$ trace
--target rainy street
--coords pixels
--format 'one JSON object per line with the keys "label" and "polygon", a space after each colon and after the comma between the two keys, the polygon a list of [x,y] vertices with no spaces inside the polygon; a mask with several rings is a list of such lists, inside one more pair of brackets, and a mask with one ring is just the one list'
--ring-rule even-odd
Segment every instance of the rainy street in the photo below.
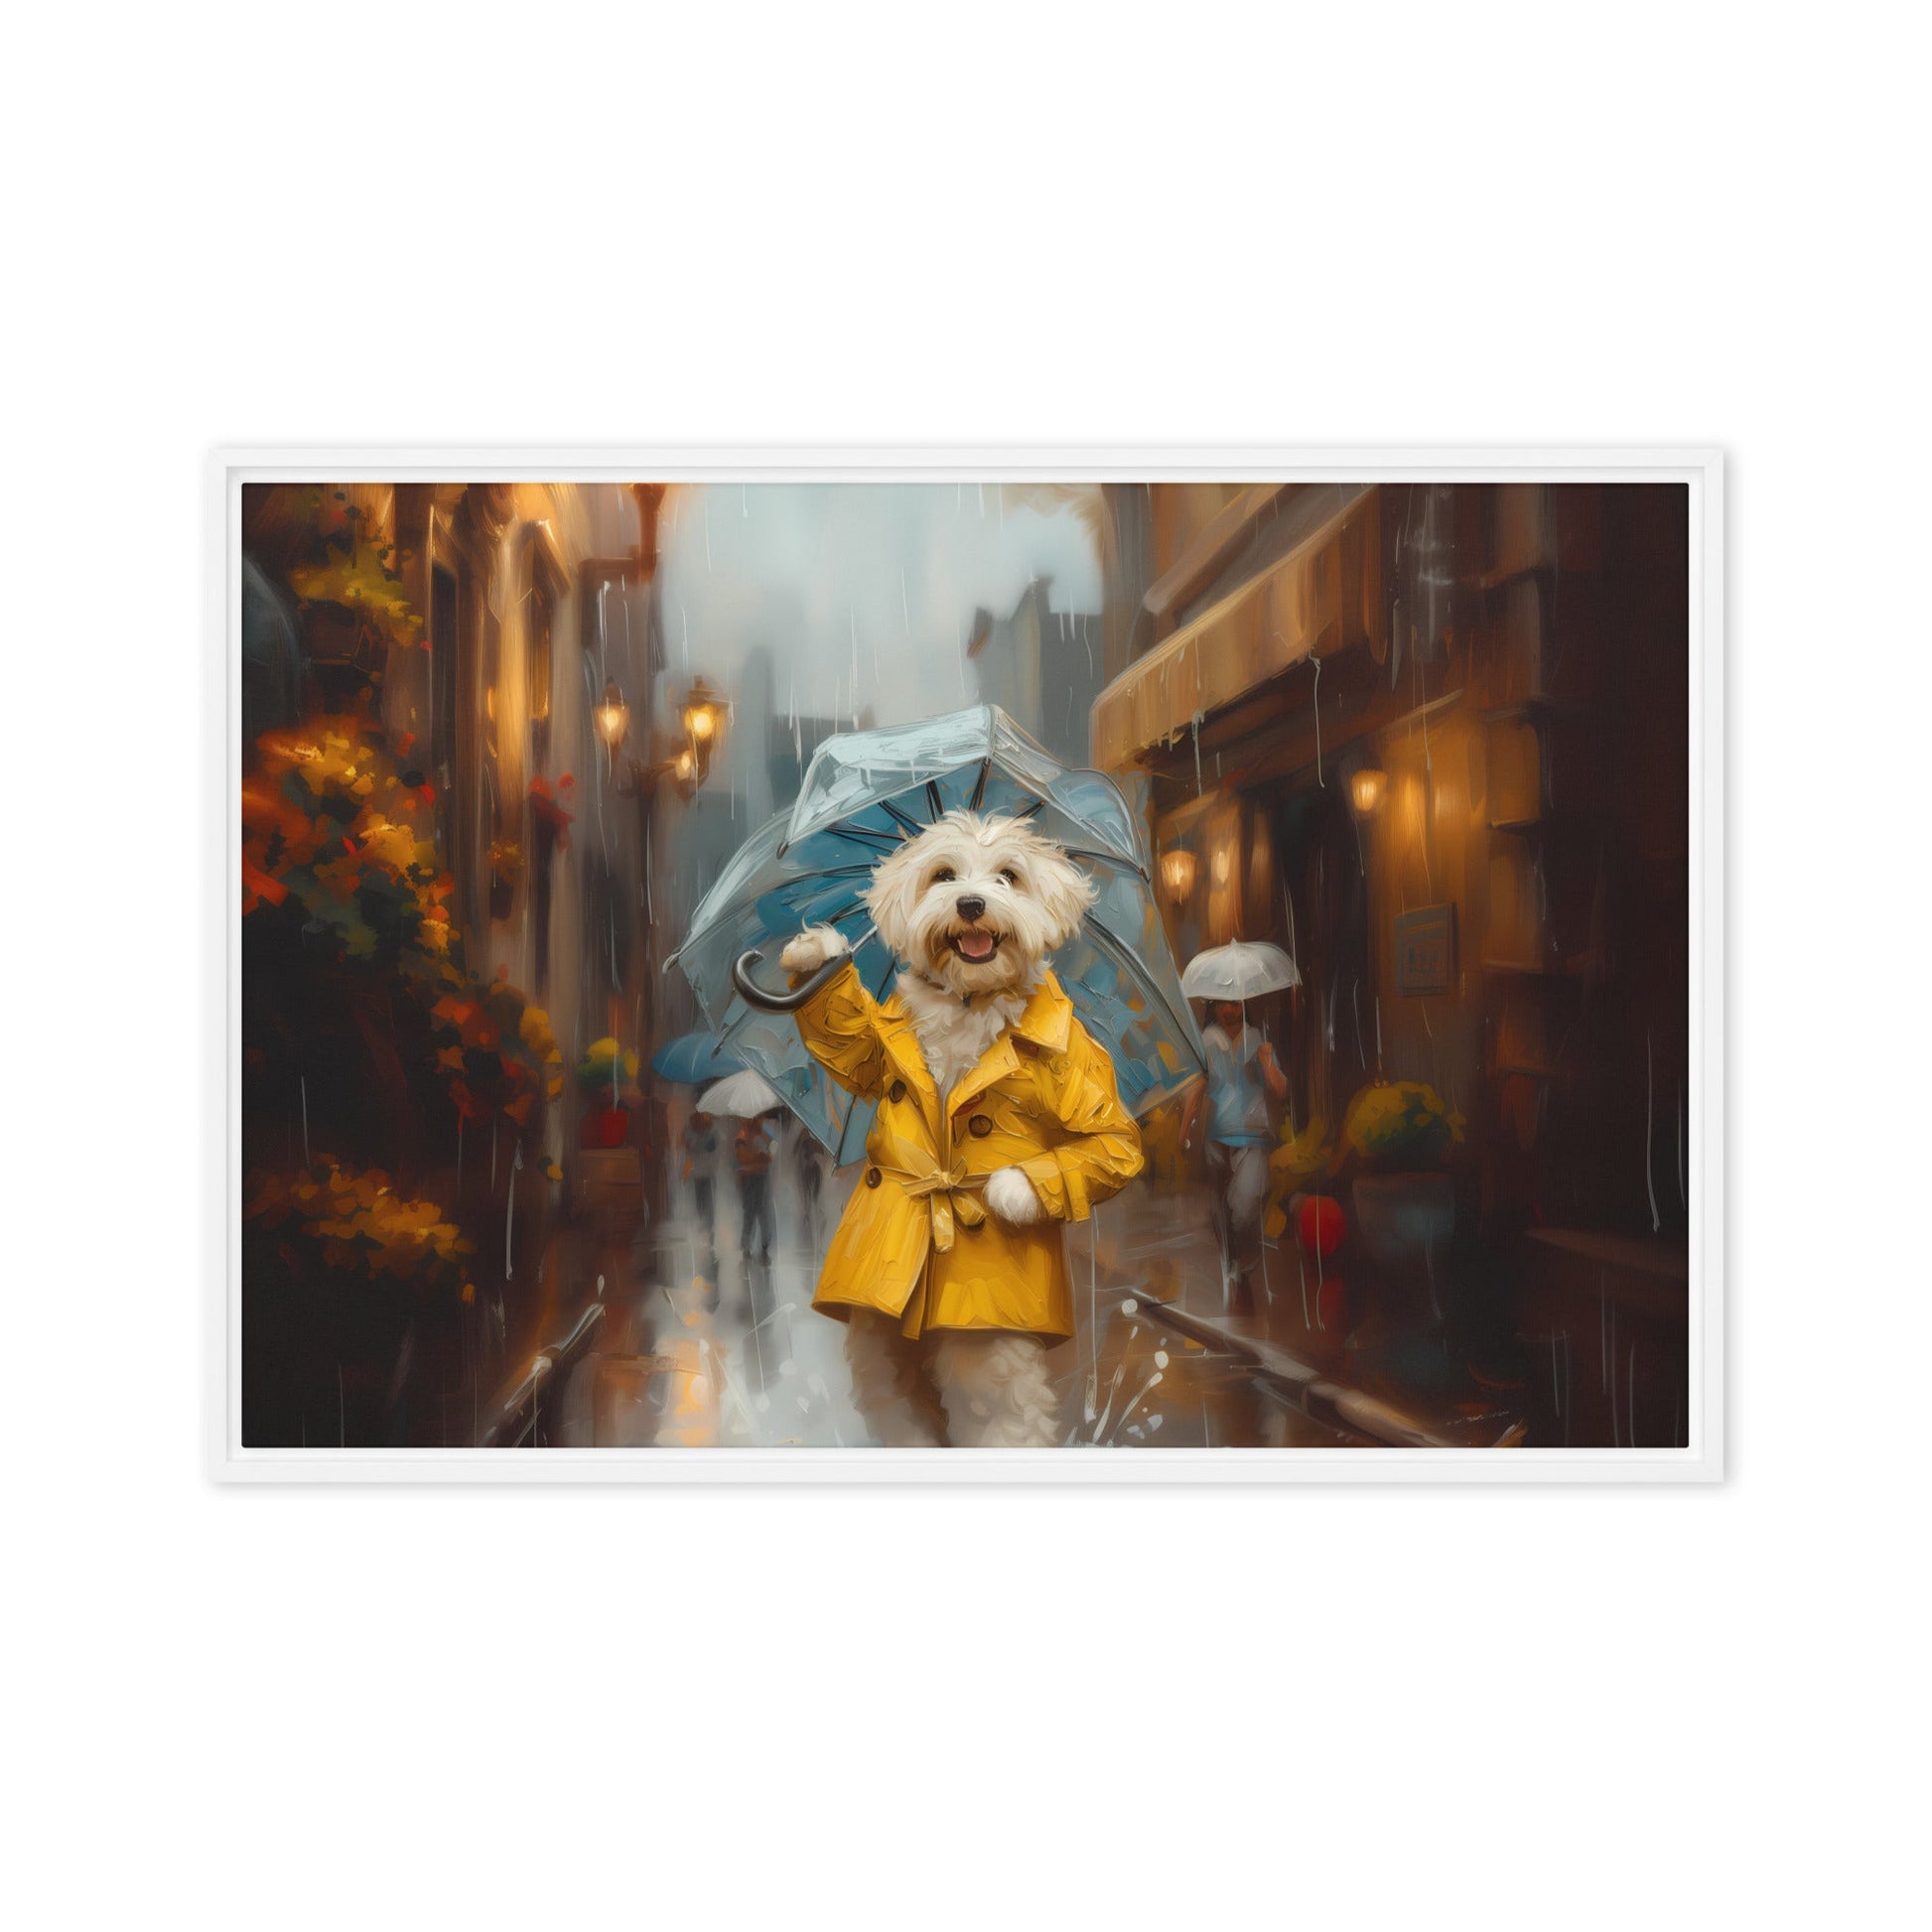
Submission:
{"label": "rainy street", "polygon": [[[1429,1421],[1330,1381],[1312,1369],[1338,1352],[1314,1322],[1320,1288],[1286,1251],[1268,1255],[1270,1281],[1257,1316],[1231,1315],[1204,1192],[1171,1205],[1128,1200],[1103,1209],[1068,1238],[1080,1332],[1050,1353],[1066,1447],[1181,1448],[1493,1441],[1515,1418],[1491,1400],[1447,1404]],[[660,1228],[597,1252],[605,1318],[522,1439],[532,1447],[853,1447],[872,1440],[852,1401],[841,1323],[809,1307],[827,1232],[843,1203],[836,1177],[808,1223],[803,1189],[787,1174],[774,1190],[775,1238],[768,1261],[740,1251],[740,1200],[728,1182],[720,1191],[709,1242],[687,1187]]]}
{"label": "rainy street", "polygon": [[[243,1437],[258,1446],[859,1448],[881,1440],[855,1404],[840,1321],[811,1309],[831,1231],[848,1212],[860,1261],[832,1298],[946,1329],[1021,1337],[1027,1442],[1075,1449],[1673,1445],[1683,1440],[1688,1351],[1682,786],[1608,781],[1632,749],[1657,775],[1683,759],[1682,530],[1666,491],[1539,484],[917,483],[251,485],[242,503]],[[978,1102],[942,1131],[939,1088]]]}
{"label": "rainy street", "polygon": [[[841,1323],[809,1308],[823,1245],[810,1239],[800,1191],[788,1180],[776,1190],[777,1237],[768,1263],[739,1251],[736,1196],[721,1200],[716,1253],[709,1253],[688,1195],[654,1238],[646,1231],[630,1252],[624,1275],[606,1279],[607,1315],[599,1342],[567,1378],[543,1440],[559,1447],[851,1447],[871,1440],[852,1404]],[[1110,1266],[1103,1276],[1092,1242],[1076,1232],[1068,1248],[1082,1304],[1080,1336],[1053,1351],[1053,1369],[1062,1394],[1063,1439],[1069,1446],[1158,1444],[1196,1447],[1250,1436],[1260,1405],[1237,1358],[1221,1356],[1153,1322]],[[1198,1229],[1165,1239],[1176,1255],[1198,1250],[1207,1230],[1204,1208]],[[1204,1279],[1188,1284],[1206,1313],[1219,1294]]]}

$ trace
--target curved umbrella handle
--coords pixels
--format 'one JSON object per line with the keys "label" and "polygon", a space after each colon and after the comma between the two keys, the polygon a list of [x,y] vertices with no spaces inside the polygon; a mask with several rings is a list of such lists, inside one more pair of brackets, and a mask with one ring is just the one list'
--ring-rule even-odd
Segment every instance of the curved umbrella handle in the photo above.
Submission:
{"label": "curved umbrella handle", "polygon": [[805,1005],[849,963],[851,954],[843,950],[826,961],[795,989],[780,993],[760,987],[751,976],[751,966],[761,961],[762,955],[759,949],[751,949],[739,955],[731,967],[732,984],[740,997],[757,1010],[771,1013],[795,1013]]}

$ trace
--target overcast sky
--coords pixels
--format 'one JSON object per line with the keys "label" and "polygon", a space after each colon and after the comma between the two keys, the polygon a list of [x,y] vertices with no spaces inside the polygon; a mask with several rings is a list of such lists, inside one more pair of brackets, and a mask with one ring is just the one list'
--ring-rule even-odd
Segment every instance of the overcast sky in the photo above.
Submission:
{"label": "overcast sky", "polygon": [[1035,507],[993,484],[802,484],[724,485],[673,491],[660,532],[660,580],[669,669],[674,679],[690,669],[734,689],[747,652],[762,643],[774,658],[776,711],[848,718],[870,703],[877,724],[910,721],[972,701],[961,653],[976,606],[1006,617],[1035,576],[1050,578],[1053,609],[1097,614],[1101,607],[1101,576],[1090,533],[1071,504]]}

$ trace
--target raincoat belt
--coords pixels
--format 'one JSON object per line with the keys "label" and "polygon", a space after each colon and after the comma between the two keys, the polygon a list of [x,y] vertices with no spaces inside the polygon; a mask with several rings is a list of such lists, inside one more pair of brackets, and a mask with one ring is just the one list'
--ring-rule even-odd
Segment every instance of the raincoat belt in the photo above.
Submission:
{"label": "raincoat belt", "polygon": [[902,1169],[886,1168],[884,1172],[895,1176],[909,1197],[926,1199],[930,1209],[932,1247],[939,1253],[949,1252],[953,1245],[956,1219],[968,1228],[980,1227],[986,1219],[986,1209],[970,1190],[984,1186],[986,1175],[968,1175],[963,1157],[949,1171],[937,1168],[920,1176]]}

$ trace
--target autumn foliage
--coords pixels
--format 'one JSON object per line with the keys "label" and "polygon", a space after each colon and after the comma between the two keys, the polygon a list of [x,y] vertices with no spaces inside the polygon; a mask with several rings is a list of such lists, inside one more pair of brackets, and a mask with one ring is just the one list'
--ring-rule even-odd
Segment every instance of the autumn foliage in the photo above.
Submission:
{"label": "autumn foliage", "polygon": [[402,769],[366,721],[352,716],[328,716],[260,737],[257,767],[243,784],[241,882],[243,917],[257,927],[276,922],[299,941],[300,955],[317,974],[368,977],[427,1020],[430,1076],[463,1121],[482,1124],[498,1115],[518,1129],[529,1125],[542,1099],[562,1091],[561,1057],[546,1014],[503,980],[482,981],[468,970],[448,905],[455,886],[437,851],[433,787]]}
{"label": "autumn foliage", "polygon": [[298,1281],[340,1272],[472,1301],[476,1295],[467,1258],[475,1250],[434,1201],[402,1198],[383,1171],[347,1169],[326,1156],[311,1169],[292,1176],[267,1173],[251,1175],[242,1213],[254,1232],[274,1242],[278,1259]]}

